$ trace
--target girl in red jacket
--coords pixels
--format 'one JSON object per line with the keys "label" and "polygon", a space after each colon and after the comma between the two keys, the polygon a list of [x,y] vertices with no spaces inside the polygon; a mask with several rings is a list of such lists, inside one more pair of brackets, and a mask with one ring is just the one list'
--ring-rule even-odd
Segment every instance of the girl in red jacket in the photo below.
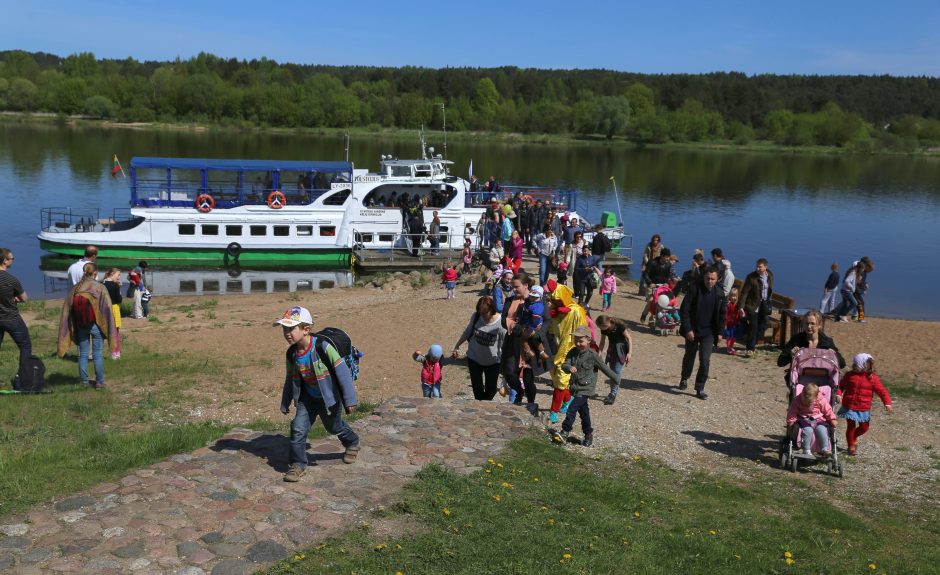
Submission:
{"label": "girl in red jacket", "polygon": [[866,353],[861,353],[854,356],[852,370],[841,380],[838,395],[842,404],[837,416],[846,418],[847,422],[846,436],[848,449],[847,455],[857,455],[857,439],[869,430],[870,414],[874,394],[878,395],[888,412],[893,411],[892,402],[889,394],[874,371],[874,361],[872,356]]}
{"label": "girl in red jacket", "polygon": [[458,274],[453,263],[452,262],[448,262],[442,274],[442,286],[446,288],[447,292],[447,295],[445,299],[455,299],[455,294],[454,292],[458,278]]}

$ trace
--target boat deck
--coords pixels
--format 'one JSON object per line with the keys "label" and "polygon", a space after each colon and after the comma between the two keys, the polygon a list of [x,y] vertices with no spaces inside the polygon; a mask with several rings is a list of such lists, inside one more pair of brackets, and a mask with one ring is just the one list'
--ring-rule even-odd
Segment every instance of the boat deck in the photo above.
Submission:
{"label": "boat deck", "polygon": [[[427,249],[419,250],[417,258],[409,252],[401,249],[391,250],[376,250],[360,249],[355,252],[355,265],[358,270],[365,273],[388,271],[392,270],[397,271],[417,269],[429,269],[440,268],[442,264],[452,261],[459,267],[461,260],[461,250],[440,249],[436,254]],[[633,264],[631,257],[619,254],[612,253],[605,256],[604,265],[616,270],[625,270]],[[538,267],[538,258],[531,255],[523,255],[523,267],[536,271]]]}

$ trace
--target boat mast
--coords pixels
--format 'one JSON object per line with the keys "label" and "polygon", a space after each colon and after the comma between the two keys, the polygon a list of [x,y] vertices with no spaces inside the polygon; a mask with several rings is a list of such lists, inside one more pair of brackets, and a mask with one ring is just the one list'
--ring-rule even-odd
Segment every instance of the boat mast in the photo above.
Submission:
{"label": "boat mast", "polygon": [[446,116],[445,103],[441,101],[442,115],[443,126],[444,142],[443,144],[444,148],[444,159],[447,160],[447,148],[446,125]]}

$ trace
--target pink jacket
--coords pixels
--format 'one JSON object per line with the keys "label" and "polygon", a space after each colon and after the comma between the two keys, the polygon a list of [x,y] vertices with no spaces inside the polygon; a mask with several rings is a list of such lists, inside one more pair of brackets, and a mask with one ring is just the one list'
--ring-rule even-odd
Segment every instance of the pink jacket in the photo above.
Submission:
{"label": "pink jacket", "polygon": [[806,405],[802,399],[802,394],[793,398],[789,407],[787,415],[787,426],[795,423],[801,417],[817,421],[821,421],[831,422],[836,420],[836,416],[828,402],[826,402],[820,395],[811,405]]}
{"label": "pink jacket", "polygon": [[602,280],[599,293],[602,294],[606,294],[608,293],[613,294],[617,293],[617,284],[616,277],[612,275],[608,276],[604,275],[606,276],[602,276]]}
{"label": "pink jacket", "polygon": [[437,361],[432,363],[426,360],[422,362],[421,379],[421,383],[428,385],[433,385],[441,382],[442,376],[441,365],[439,361]]}

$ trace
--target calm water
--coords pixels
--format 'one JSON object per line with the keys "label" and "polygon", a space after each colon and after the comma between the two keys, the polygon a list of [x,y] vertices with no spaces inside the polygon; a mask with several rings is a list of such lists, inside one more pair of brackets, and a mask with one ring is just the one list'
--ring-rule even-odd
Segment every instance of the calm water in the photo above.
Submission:
{"label": "calm water", "polygon": [[[506,182],[579,188],[579,210],[595,218],[604,209],[617,210],[609,176],[616,176],[625,228],[634,238],[637,259],[652,233],[660,233],[686,269],[694,248],[722,247],[740,278],[753,268],[756,258],[765,256],[776,274],[777,291],[795,297],[801,307],[816,306],[831,262],[838,262],[842,271],[862,254],[873,258],[876,268],[870,279],[869,312],[874,315],[940,320],[940,301],[932,286],[940,285],[940,269],[932,260],[940,251],[940,159],[895,157],[829,157],[681,151],[626,150],[613,148],[471,143],[449,144],[448,157],[455,162],[455,173],[465,177],[471,158],[481,180],[491,174]],[[116,153],[126,166],[133,155],[160,156],[342,160],[344,141],[339,136],[249,135],[210,132],[192,133],[34,127],[0,124],[0,188],[6,209],[0,212],[0,245],[14,249],[18,258],[13,271],[33,297],[55,297],[62,293],[39,270],[38,232],[41,206],[99,206],[105,213],[128,204],[127,179],[109,177],[111,156]],[[419,151],[417,142],[369,139],[351,141],[349,158],[359,167],[377,168],[380,153],[415,158]]]}

